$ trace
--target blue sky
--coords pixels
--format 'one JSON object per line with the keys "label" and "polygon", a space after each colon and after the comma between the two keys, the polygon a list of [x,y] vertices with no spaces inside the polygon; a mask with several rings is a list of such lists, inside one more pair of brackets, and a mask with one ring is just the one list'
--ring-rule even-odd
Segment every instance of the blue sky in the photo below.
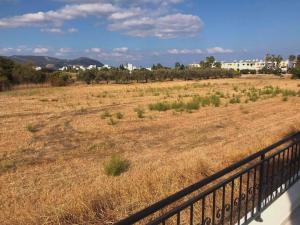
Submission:
{"label": "blue sky", "polygon": [[62,58],[74,58],[80,56],[85,56],[97,59],[104,63],[115,65],[130,62],[136,65],[148,66],[154,63],[160,62],[166,65],[172,65],[177,61],[184,63],[198,62],[208,55],[213,55],[219,60],[226,60],[254,58],[262,58],[266,53],[279,54],[286,57],[290,54],[300,54],[300,0],[294,0],[180,0],[49,0],[45,1],[37,0],[0,0],[0,55],[47,55]]}

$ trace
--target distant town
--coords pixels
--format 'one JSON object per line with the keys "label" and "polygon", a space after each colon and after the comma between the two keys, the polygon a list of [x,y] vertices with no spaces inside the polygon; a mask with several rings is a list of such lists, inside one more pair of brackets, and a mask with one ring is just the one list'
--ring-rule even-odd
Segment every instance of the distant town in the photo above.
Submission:
{"label": "distant town", "polygon": [[[272,60],[252,59],[246,60],[236,60],[229,62],[224,61],[218,62],[213,62],[212,68],[219,68],[238,71],[248,70],[250,71],[254,71],[258,72],[264,68],[271,69],[275,67],[280,69],[284,73],[288,72],[288,70],[295,67],[296,62],[288,59],[280,61],[280,62]],[[114,67],[107,64],[101,66],[93,65],[86,66],[82,65],[73,65],[63,66],[58,69],[60,71],[69,71],[67,70],[83,71],[95,69],[101,70],[102,69],[110,69]],[[142,69],[142,66],[136,66],[131,63],[125,64],[119,65],[130,72],[137,69]],[[188,68],[200,68],[204,66],[199,63],[192,63],[187,65]],[[35,70],[39,71],[44,68],[40,66],[35,66]],[[147,67],[143,69],[151,71],[153,67]]]}

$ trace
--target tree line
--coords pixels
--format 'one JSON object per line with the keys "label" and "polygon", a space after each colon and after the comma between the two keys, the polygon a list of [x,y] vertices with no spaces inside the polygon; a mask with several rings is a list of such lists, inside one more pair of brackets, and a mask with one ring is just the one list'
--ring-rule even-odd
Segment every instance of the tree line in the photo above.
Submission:
{"label": "tree line", "polygon": [[[238,71],[221,69],[221,63],[215,61],[213,55],[200,62],[200,68],[190,68],[178,62],[176,63],[174,68],[166,67],[159,63],[152,66],[152,71],[144,68],[129,71],[122,65],[116,68],[106,69],[108,68],[98,69],[94,69],[74,72],[62,71],[55,71],[47,69],[36,71],[33,64],[20,64],[4,57],[0,57],[0,91],[8,89],[13,85],[34,83],[35,84],[47,82],[54,86],[64,86],[76,81],[82,81],[88,84],[95,83],[122,83],[141,82],[170,81],[175,79],[180,80],[212,79],[223,78],[229,78],[238,77],[241,73],[245,73],[245,71]],[[279,74],[281,73],[279,65],[283,59],[280,55],[278,56],[268,54],[265,59],[268,62],[273,62],[274,68],[265,68],[258,72],[263,73],[276,73],[277,69]],[[293,74],[293,78],[300,78],[300,55],[296,56],[292,55],[288,59],[295,65],[289,72]],[[252,71],[246,71],[246,73],[252,73]]]}
{"label": "tree line", "polygon": [[55,71],[47,69],[43,69],[39,71],[36,71],[33,64],[19,64],[5,57],[0,57],[0,91],[8,89],[14,85],[35,83],[33,84],[45,83],[47,82],[54,86],[64,86],[76,81],[82,81],[88,84],[95,83],[110,83],[112,82],[117,83],[146,82],[164,81],[177,79],[180,80],[203,79],[230,78],[239,76],[239,72],[231,70],[224,70],[219,67],[213,68],[213,64],[208,56],[206,61],[204,62],[206,66],[202,68],[189,68],[180,63],[176,63],[174,68],[165,67],[159,63],[152,66],[152,70],[150,70],[143,68],[130,71],[126,69],[121,65],[120,67],[108,69],[107,68],[86,70],[84,71],[73,72],[63,71]]}
{"label": "tree line", "polygon": [[78,74],[77,79],[86,82],[87,84],[96,83],[106,82],[107,83],[111,82],[118,83],[127,83],[136,82],[140,83],[143,82],[145,83],[159,81],[173,81],[174,79],[179,80],[207,79],[228,78],[239,77],[239,72],[232,70],[228,70],[217,68],[189,68],[185,67],[173,68],[168,68],[160,68],[149,70],[144,68],[131,71],[125,70],[118,68],[97,70],[97,69],[82,71]]}

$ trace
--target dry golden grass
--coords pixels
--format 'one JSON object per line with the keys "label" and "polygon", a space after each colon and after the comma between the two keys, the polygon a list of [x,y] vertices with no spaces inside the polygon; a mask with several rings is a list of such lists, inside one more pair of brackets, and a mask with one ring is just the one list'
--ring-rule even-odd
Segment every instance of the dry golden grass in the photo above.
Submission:
{"label": "dry golden grass", "polygon": [[[284,89],[299,91],[299,81],[279,78],[255,78],[227,79],[192,82],[179,81],[149,84],[74,86],[58,88],[37,88],[0,93],[0,224],[108,224],[150,204],[200,179],[209,175],[273,142],[292,130],[299,129],[300,113],[300,97],[288,97],[288,101],[283,101],[281,96],[263,99],[254,102],[235,104],[228,104],[229,98],[222,98],[220,107],[204,107],[191,113],[170,111],[164,112],[148,111],[148,104],[160,101],[175,101],[179,99],[188,99],[195,94],[204,95],[218,91],[230,96],[236,92],[236,86],[240,90],[252,87],[261,88],[267,85],[277,86]],[[128,171],[116,177],[105,176],[103,165],[113,154],[117,154],[130,161],[130,167]],[[138,118],[135,108],[145,109],[144,118]],[[102,116],[105,111],[112,115],[116,124],[111,124],[110,119]],[[119,111],[125,116],[119,119],[115,116]]]}

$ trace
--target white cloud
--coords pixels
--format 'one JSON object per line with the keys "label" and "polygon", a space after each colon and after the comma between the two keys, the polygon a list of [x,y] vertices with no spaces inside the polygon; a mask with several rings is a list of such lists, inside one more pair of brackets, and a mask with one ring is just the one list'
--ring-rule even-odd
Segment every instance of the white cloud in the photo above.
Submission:
{"label": "white cloud", "polygon": [[141,15],[146,11],[144,11],[139,8],[132,8],[132,9],[125,11],[119,11],[111,14],[108,18],[108,19],[113,20],[122,20],[127,19],[132,17],[136,17]]}
{"label": "white cloud", "polygon": [[204,52],[200,49],[172,49],[168,50],[169,55],[170,54],[179,55],[196,54],[203,54]]}
{"label": "white cloud", "polygon": [[67,32],[71,33],[75,33],[80,31],[76,28],[69,28],[67,31]]}
{"label": "white cloud", "polygon": [[119,48],[115,48],[114,47],[113,52],[120,53],[127,53],[129,49],[126,47],[123,47]]}
{"label": "white cloud", "polygon": [[87,4],[83,4],[67,5],[64,7],[55,11],[51,10],[51,11],[24,14],[20,16],[15,16],[13,17],[0,19],[0,28],[8,28],[29,26],[50,24],[61,25],[64,21],[71,20],[82,17],[85,17],[90,15],[101,16],[109,15],[115,12],[119,9],[111,4],[107,3],[89,3]]}
{"label": "white cloud", "polygon": [[130,51],[129,48],[125,47],[121,47],[119,48],[115,48],[110,50],[106,50],[99,48],[90,48],[85,50],[85,56],[90,57],[95,57],[99,59],[100,61],[103,60],[113,60],[113,61],[122,63],[127,62],[139,60],[143,57],[143,54],[139,51]]}
{"label": "white cloud", "polygon": [[[9,17],[0,19],[0,28],[10,28],[30,26],[42,26],[41,31],[55,33],[66,33],[60,29],[65,21],[73,20],[79,18],[85,18],[89,16],[94,16],[106,21],[109,31],[120,31],[125,34],[138,37],[156,37],[161,39],[174,38],[181,36],[196,36],[202,29],[203,23],[199,17],[192,14],[174,13],[173,5],[178,4],[184,0],[116,0],[112,1],[104,0],[95,0],[89,1],[77,0],[69,1],[71,5],[66,5],[60,9],[43,12],[29,13],[17,16]],[[72,33],[79,31],[75,28],[70,28],[65,32]],[[47,28],[51,26],[55,28]]]}
{"label": "white cloud", "polygon": [[19,54],[23,53],[21,54],[28,54],[32,52],[32,49],[27,47],[28,46],[22,45],[15,47],[10,47],[0,48],[0,53],[6,55]]}
{"label": "white cloud", "polygon": [[60,28],[54,27],[56,28],[43,28],[42,27],[41,32],[53,33],[58,34],[73,33],[78,32],[78,29],[74,28],[70,28],[65,31]]}
{"label": "white cloud", "polygon": [[63,31],[59,28],[42,28],[41,30],[42,32],[55,33],[63,33]]}
{"label": "white cloud", "polygon": [[148,17],[134,18],[126,20],[117,21],[109,25],[109,29],[113,31],[122,31],[127,34],[131,36],[144,37],[154,36],[162,39],[175,38],[179,36],[185,35],[190,36],[196,36],[201,30],[203,26],[203,22],[201,20],[198,16],[189,15],[178,13],[174,14],[154,18]]}
{"label": "white cloud", "polygon": [[212,47],[214,48],[208,48],[207,51],[209,54],[226,53],[231,53],[235,52],[231,49],[225,49],[221,47]]}
{"label": "white cloud", "polygon": [[61,53],[68,53],[72,51],[70,48],[60,48],[59,51]]}
{"label": "white cloud", "polygon": [[102,49],[100,48],[89,48],[91,49],[86,49],[85,52],[90,53],[98,53],[102,52]]}
{"label": "white cloud", "polygon": [[49,49],[47,48],[35,48],[33,51],[33,53],[38,54],[44,54],[49,52]]}

